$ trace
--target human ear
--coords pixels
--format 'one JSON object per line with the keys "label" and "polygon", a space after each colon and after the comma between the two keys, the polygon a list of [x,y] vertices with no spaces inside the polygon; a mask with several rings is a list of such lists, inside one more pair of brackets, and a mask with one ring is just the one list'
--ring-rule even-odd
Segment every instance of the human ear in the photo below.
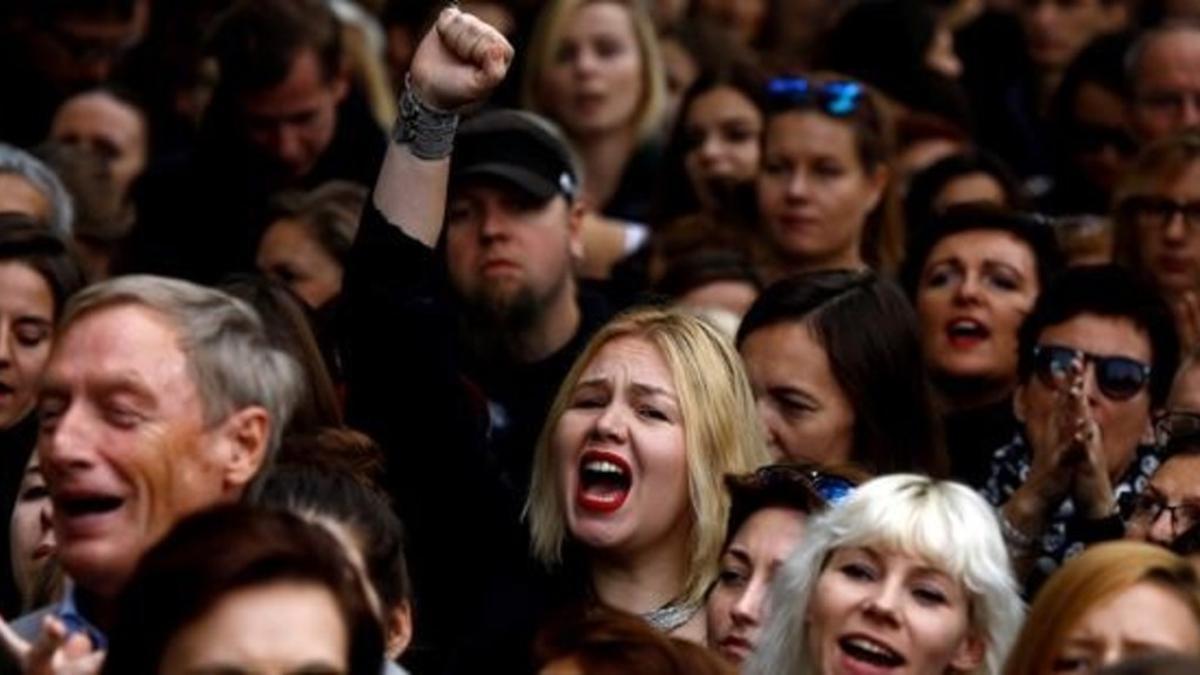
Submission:
{"label": "human ear", "polygon": [[866,176],[870,191],[869,198],[865,201],[866,207],[863,212],[869,214],[876,209],[883,197],[891,176],[891,171],[885,164],[878,164],[872,172]]}
{"label": "human ear", "polygon": [[225,482],[228,486],[238,488],[244,487],[252,481],[264,464],[266,460],[271,424],[270,416],[266,409],[260,406],[249,406],[231,414],[219,431],[226,446],[224,473]]}
{"label": "human ear", "polygon": [[413,629],[411,606],[408,601],[402,601],[396,606],[386,610],[384,618],[386,638],[385,653],[390,660],[394,660],[404,653],[411,641]]}
{"label": "human ear", "polygon": [[965,638],[959,646],[949,665],[954,671],[967,673],[976,671],[982,663],[986,654],[986,641],[973,633]]}

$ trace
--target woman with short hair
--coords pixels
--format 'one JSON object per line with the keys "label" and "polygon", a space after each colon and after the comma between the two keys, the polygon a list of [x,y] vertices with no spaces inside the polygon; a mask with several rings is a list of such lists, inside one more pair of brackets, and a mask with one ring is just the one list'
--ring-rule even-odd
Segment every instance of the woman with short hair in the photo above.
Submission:
{"label": "woman with short hair", "polygon": [[772,592],[771,604],[781,609],[771,616],[748,672],[757,675],[799,675],[905,667],[906,671],[922,675],[957,673],[998,675],[1023,618],[1022,605],[994,510],[967,486],[910,474],[894,474],[863,483],[844,503],[813,520],[802,545],[784,565]]}

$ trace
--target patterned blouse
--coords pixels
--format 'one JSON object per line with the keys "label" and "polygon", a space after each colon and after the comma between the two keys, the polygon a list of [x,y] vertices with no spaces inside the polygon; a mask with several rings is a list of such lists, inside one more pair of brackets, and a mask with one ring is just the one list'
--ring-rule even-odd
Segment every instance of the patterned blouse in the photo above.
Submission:
{"label": "patterned blouse", "polygon": [[[1098,541],[1087,521],[1076,516],[1073,502],[1069,497],[1061,503],[1038,540],[1036,561],[1025,586],[1030,594],[1066,560],[1080,553],[1088,545]],[[1004,504],[1028,477],[1031,467],[1030,452],[1023,434],[1018,433],[1013,441],[997,450],[993,455],[987,481],[981,492],[992,505],[998,508]],[[1151,445],[1140,445],[1130,466],[1112,487],[1122,521],[1130,516],[1135,498],[1145,487],[1161,462],[1158,447]]]}

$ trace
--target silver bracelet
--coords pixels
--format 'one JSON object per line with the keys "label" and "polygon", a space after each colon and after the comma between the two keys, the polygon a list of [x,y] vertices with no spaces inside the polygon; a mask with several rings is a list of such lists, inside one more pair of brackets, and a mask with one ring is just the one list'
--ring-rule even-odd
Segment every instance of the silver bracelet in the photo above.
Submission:
{"label": "silver bracelet", "polygon": [[392,132],[392,139],[395,143],[408,146],[413,155],[424,160],[439,160],[449,157],[453,149],[453,142],[459,119],[459,114],[438,109],[421,100],[416,94],[408,78],[406,78],[404,89],[399,99],[399,114]]}
{"label": "silver bracelet", "polygon": [[997,514],[1001,529],[1002,537],[1005,543],[1010,549],[1010,553],[1025,553],[1032,550],[1038,538],[1029,535],[1021,531],[1013,525],[1004,513],[998,509]]}

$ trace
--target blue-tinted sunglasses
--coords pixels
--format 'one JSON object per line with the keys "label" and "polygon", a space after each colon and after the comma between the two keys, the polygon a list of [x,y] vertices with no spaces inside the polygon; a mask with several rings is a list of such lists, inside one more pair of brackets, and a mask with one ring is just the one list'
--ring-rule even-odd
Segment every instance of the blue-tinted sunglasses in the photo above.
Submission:
{"label": "blue-tinted sunglasses", "polygon": [[860,83],[849,80],[839,80],[817,83],[803,77],[779,77],[770,80],[767,86],[767,94],[773,103],[804,106],[814,106],[833,117],[847,117],[857,110],[866,92]]}
{"label": "blue-tinted sunglasses", "polygon": [[816,470],[810,470],[807,477],[817,493],[831,506],[839,504],[849,498],[856,488],[855,484],[848,480],[839,476],[827,474]]}

